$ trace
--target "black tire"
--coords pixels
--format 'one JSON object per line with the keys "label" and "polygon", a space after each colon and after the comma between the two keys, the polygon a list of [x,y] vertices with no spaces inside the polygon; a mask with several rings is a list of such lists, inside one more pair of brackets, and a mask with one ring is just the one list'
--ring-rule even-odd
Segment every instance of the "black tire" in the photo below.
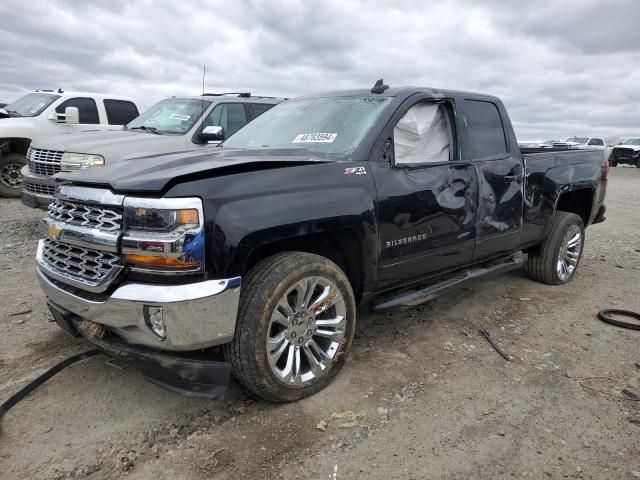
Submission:
{"label": "black tire", "polygon": [[[266,258],[253,267],[243,280],[234,340],[223,347],[225,357],[232,367],[233,373],[238,382],[252,392],[269,401],[276,402],[286,402],[295,401],[313,394],[327,386],[337,374],[345,362],[355,330],[356,316],[356,306],[353,291],[348,279],[342,270],[333,262],[322,256],[300,252],[286,252]],[[269,335],[270,319],[279,300],[298,282],[309,276],[320,276],[332,282],[339,290],[344,300],[346,319],[343,335],[333,361],[312,383],[301,385],[286,384],[275,375],[268,361],[266,342]]]}
{"label": "black tire", "polygon": [[20,170],[26,163],[26,159],[23,155],[16,153],[11,153],[0,156],[0,197],[19,198],[22,192],[22,179]]}
{"label": "black tire", "polygon": [[[557,211],[554,215],[549,233],[538,250],[529,252],[525,268],[527,275],[532,279],[539,282],[552,285],[557,285],[566,283],[572,280],[579,265],[583,250],[585,234],[584,223],[578,215],[572,213],[561,211]],[[579,254],[574,269],[567,278],[561,278],[558,271],[558,258],[563,247],[565,236],[570,228],[576,229],[572,226],[577,226],[581,233]]]}

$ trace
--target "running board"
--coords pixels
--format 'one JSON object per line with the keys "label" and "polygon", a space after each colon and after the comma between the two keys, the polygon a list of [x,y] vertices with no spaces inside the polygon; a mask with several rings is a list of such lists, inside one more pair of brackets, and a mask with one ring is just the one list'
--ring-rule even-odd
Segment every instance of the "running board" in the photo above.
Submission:
{"label": "running board", "polygon": [[460,272],[453,277],[436,284],[427,287],[421,290],[416,290],[404,292],[398,296],[389,299],[385,299],[372,305],[371,310],[377,312],[401,308],[409,308],[431,300],[437,297],[443,292],[451,288],[458,287],[478,278],[504,273],[519,268],[523,265],[523,256],[519,255],[499,264],[467,269]]}

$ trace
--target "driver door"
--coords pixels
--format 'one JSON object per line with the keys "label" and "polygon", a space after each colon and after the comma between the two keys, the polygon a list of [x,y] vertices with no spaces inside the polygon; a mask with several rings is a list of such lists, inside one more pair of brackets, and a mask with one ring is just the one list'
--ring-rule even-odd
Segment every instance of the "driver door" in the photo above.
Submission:
{"label": "driver door", "polygon": [[407,284],[444,271],[456,269],[471,261],[475,245],[476,203],[476,185],[475,170],[471,162],[461,161],[455,131],[455,106],[452,100],[434,102],[426,97],[407,101],[399,110],[381,138],[383,155],[374,165],[373,172],[378,194],[379,252],[378,291]]}

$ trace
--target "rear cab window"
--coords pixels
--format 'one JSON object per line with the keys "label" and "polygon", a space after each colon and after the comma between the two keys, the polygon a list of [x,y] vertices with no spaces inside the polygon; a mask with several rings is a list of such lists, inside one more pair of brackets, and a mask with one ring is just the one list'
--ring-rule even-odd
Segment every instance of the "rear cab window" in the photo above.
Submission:
{"label": "rear cab window", "polygon": [[504,128],[498,108],[494,103],[487,101],[466,99],[464,103],[465,116],[466,120],[469,144],[468,149],[469,157],[473,159],[483,159],[502,158],[506,156],[508,152],[506,137]]}
{"label": "rear cab window", "polygon": [[139,116],[139,112],[136,106],[133,102],[123,100],[105,99],[104,101],[104,105],[107,116],[108,125],[123,125],[127,124],[135,118]]}

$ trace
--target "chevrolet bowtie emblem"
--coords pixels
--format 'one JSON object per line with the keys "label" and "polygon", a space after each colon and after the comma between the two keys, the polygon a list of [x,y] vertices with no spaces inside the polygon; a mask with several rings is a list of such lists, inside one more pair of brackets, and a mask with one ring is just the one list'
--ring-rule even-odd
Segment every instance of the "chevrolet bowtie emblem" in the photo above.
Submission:
{"label": "chevrolet bowtie emblem", "polygon": [[58,235],[61,231],[61,229],[54,224],[50,224],[48,227],[48,237],[52,239],[56,239]]}

